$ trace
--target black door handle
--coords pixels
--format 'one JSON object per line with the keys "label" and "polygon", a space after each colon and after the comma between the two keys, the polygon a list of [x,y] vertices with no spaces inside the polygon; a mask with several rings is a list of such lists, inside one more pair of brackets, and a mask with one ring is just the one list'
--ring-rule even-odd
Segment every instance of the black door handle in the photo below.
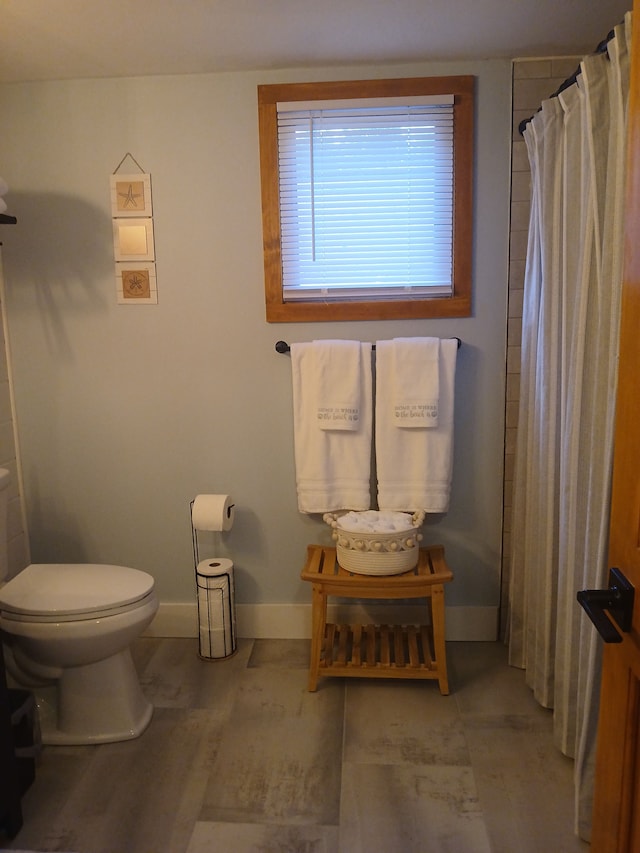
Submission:
{"label": "black door handle", "polygon": [[582,590],[577,593],[577,599],[591,620],[606,643],[620,643],[623,639],[617,628],[626,633],[630,631],[633,617],[634,595],[635,589],[618,568],[611,568],[609,574],[609,588],[602,590]]}

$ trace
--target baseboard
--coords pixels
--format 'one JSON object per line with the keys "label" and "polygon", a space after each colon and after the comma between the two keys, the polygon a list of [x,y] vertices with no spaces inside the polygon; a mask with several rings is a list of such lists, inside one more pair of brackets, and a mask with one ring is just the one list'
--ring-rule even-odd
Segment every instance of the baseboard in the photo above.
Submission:
{"label": "baseboard", "polygon": [[[311,604],[258,604],[254,605],[236,605],[236,623],[237,635],[244,638],[275,639],[306,639],[310,637],[311,625]],[[328,606],[328,618],[330,622],[373,624],[420,624],[424,619],[424,605],[373,604],[337,604]],[[498,606],[445,607],[446,635],[448,641],[495,641],[498,636]],[[198,637],[198,619],[196,602],[188,603],[161,603],[156,617],[143,636],[153,637]]]}

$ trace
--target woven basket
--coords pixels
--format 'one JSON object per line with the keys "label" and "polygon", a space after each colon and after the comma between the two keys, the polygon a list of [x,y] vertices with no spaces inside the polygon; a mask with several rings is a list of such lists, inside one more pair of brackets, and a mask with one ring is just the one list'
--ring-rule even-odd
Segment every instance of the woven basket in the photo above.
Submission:
{"label": "woven basket", "polygon": [[336,544],[337,559],[340,566],[350,572],[367,575],[391,575],[403,573],[412,569],[417,565],[419,554],[419,544],[423,536],[418,532],[424,518],[424,513],[413,514],[413,527],[406,530],[381,533],[353,532],[341,529],[339,525],[340,516],[328,512],[323,518],[333,529],[332,536]]}

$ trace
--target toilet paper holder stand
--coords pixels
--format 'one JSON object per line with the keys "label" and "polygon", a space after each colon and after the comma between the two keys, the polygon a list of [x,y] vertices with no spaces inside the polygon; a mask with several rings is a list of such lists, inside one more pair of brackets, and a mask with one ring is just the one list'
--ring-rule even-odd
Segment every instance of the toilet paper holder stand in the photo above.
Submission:
{"label": "toilet paper holder stand", "polygon": [[[206,568],[199,571],[201,563],[199,549],[198,531],[193,522],[193,509],[195,499],[190,502],[190,511],[194,565],[198,613],[198,627],[199,657],[204,660],[217,660],[229,658],[237,651],[237,636],[235,624],[235,599],[233,575],[233,567],[222,569],[220,573],[208,572]],[[211,568],[218,566],[218,562],[211,562]]]}

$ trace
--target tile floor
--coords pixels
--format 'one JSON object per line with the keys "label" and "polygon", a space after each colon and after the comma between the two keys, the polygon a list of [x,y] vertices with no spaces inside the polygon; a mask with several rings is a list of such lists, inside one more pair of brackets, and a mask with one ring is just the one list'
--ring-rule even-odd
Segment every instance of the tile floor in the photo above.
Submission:
{"label": "tile floor", "polygon": [[317,693],[307,693],[308,641],[241,640],[236,655],[224,661],[205,662],[198,659],[196,639],[140,639],[133,650],[145,692],[157,706],[151,726],[135,741],[89,747],[45,747],[34,784],[23,800],[24,828],[6,848],[83,853],[392,853],[585,853],[590,847],[573,836],[573,765],[551,743],[551,714],[535,704],[521,672],[507,666],[505,648],[494,643],[451,643],[447,646],[452,695],[441,697],[436,682],[321,679]]}

